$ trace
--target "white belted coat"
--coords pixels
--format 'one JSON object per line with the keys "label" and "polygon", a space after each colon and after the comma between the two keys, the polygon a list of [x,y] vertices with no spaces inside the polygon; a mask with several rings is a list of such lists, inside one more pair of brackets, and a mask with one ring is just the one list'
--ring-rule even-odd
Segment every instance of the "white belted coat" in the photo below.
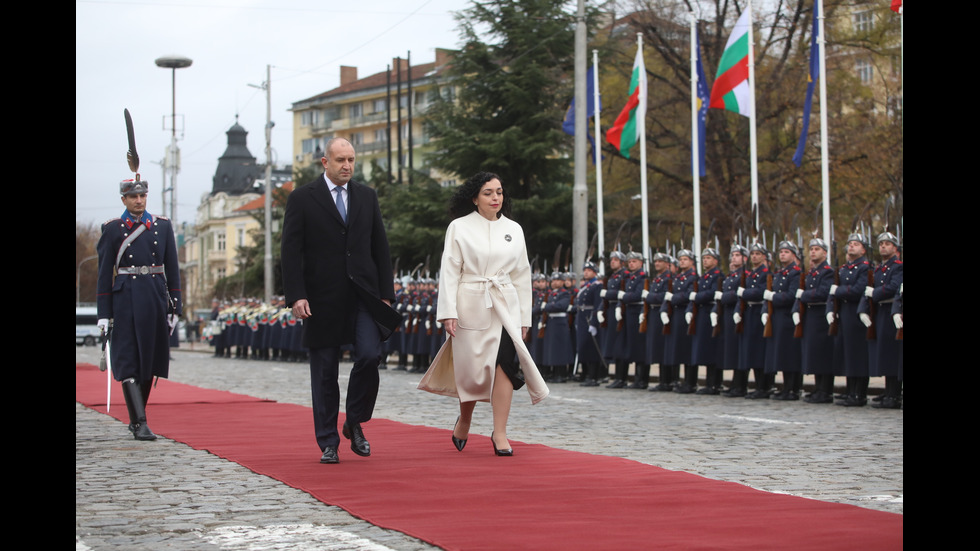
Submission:
{"label": "white belted coat", "polygon": [[448,227],[440,271],[437,320],[457,319],[456,337],[447,338],[417,388],[442,395],[457,397],[461,402],[490,400],[502,327],[513,341],[532,403],[538,403],[550,393],[522,339],[521,327],[531,327],[531,274],[523,231],[519,224],[503,216],[493,222],[474,212],[454,220]]}

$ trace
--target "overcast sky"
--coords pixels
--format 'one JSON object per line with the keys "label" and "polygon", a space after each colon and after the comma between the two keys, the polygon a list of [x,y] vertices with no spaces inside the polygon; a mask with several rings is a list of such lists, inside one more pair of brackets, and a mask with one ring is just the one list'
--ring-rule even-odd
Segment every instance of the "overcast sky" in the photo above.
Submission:
{"label": "overcast sky", "polygon": [[142,178],[150,182],[148,211],[160,215],[162,170],[160,164],[171,133],[162,127],[171,112],[171,70],[156,67],[154,59],[175,54],[193,59],[193,66],[176,71],[176,97],[182,166],[178,178],[177,222],[193,222],[201,195],[210,191],[218,157],[225,151],[228,129],[239,115],[239,123],[248,131],[248,149],[261,162],[265,161],[263,128],[267,114],[264,91],[247,86],[265,81],[266,65],[272,65],[273,150],[278,163],[286,164],[292,156],[292,103],[339,86],[339,65],[357,66],[359,78],[385,70],[393,57],[411,54],[413,65],[435,61],[435,48],[458,48],[458,34],[452,12],[465,8],[467,0],[380,0],[305,2],[294,0],[165,0],[148,2],[133,0],[76,0],[76,221],[99,224],[122,213],[117,183],[133,176],[124,160],[127,147],[123,109],[128,108],[133,116]]}

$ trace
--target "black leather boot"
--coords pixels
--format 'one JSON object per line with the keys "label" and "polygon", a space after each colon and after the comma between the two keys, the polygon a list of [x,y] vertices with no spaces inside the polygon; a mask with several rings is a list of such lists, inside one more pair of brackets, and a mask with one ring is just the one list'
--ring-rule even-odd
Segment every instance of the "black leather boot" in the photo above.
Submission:
{"label": "black leather boot", "polygon": [[[148,397],[149,393],[150,382],[147,382],[142,385],[138,384],[133,377],[122,382],[124,396],[126,400],[130,415],[130,423],[129,428],[136,440],[149,441],[157,439],[156,435],[152,433],[147,425],[145,409],[144,394]],[[146,387],[145,391],[140,387]]]}

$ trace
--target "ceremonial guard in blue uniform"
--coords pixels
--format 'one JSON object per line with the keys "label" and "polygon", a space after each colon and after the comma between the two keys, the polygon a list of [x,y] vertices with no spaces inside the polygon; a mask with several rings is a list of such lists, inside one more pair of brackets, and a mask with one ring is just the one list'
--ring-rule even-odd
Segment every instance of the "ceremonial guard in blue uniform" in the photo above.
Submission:
{"label": "ceremonial guard in blue uniform", "polygon": [[[623,266],[626,257],[621,251],[613,251],[610,255],[609,262],[611,273],[607,280],[606,287],[601,293],[604,307],[600,312],[600,324],[605,324],[606,328],[603,350],[605,362],[611,361],[615,362],[615,378],[606,388],[625,388],[628,371],[628,363],[626,363],[627,349],[626,335],[620,322],[623,314],[620,305],[619,294],[625,287],[625,279],[628,273]],[[608,366],[603,374],[608,374]]]}
{"label": "ceremonial guard in blue uniform", "polygon": [[733,389],[746,389],[748,372],[739,370],[739,349],[741,325],[737,324],[733,315],[740,312],[741,302],[737,293],[739,288],[745,284],[746,278],[750,273],[746,266],[749,254],[748,250],[740,245],[733,243],[729,261],[729,271],[722,283],[722,291],[716,295],[716,302],[712,312],[713,323],[720,325],[719,337],[722,341],[721,346],[721,356],[718,367],[722,380],[724,370],[733,370],[731,389],[722,392],[723,395],[730,395]]}
{"label": "ceremonial guard in blue uniform", "polygon": [[697,384],[698,365],[706,365],[706,386],[696,391],[702,395],[716,395],[721,392],[723,371],[717,366],[720,360],[722,339],[714,335],[714,325],[710,314],[716,302],[716,294],[720,292],[723,275],[719,267],[720,255],[717,249],[708,247],[702,251],[702,265],[704,272],[698,281],[696,290],[692,290],[687,310],[688,323],[693,325],[691,366],[689,370],[692,374],[685,383],[693,389]]}
{"label": "ceremonial guard in blue uniform", "polygon": [[643,268],[644,259],[643,255],[637,252],[630,252],[627,256],[627,261],[629,273],[621,299],[622,310],[625,321],[624,325],[627,338],[627,365],[633,362],[635,371],[634,382],[627,387],[633,389],[647,389],[649,380],[649,365],[646,361],[646,336],[640,332],[640,317],[644,309],[643,292],[647,286],[647,275]]}
{"label": "ceremonial guard in blue uniform", "polygon": [[826,261],[829,249],[827,243],[823,239],[815,238],[809,241],[810,268],[805,277],[804,287],[796,291],[797,300],[793,310],[794,323],[802,324],[801,359],[803,374],[814,375],[815,383],[814,391],[803,400],[809,403],[833,403],[834,364],[833,359],[834,339],[829,334],[829,327],[825,315],[827,298],[834,279],[834,270]]}
{"label": "ceremonial guard in blue uniform", "polygon": [[791,241],[781,241],[778,246],[778,251],[781,268],[773,271],[772,289],[764,291],[764,299],[772,304],[772,335],[767,343],[766,375],[773,376],[778,370],[783,376],[783,389],[778,393],[771,395],[774,400],[798,400],[802,387],[802,360],[801,343],[799,339],[794,338],[795,326],[792,319],[792,312],[796,299],[796,292],[799,288],[802,271],[799,264],[800,254],[797,245]]}
{"label": "ceremonial guard in blue uniform", "polygon": [[591,262],[586,262],[583,267],[583,283],[576,295],[575,301],[576,313],[575,323],[576,327],[576,344],[579,362],[583,367],[584,379],[580,386],[598,386],[599,370],[603,360],[598,344],[599,323],[596,315],[603,301],[600,295],[603,286],[601,281],[597,278],[597,267]]}
{"label": "ceremonial guard in blue uniform", "polygon": [[555,272],[551,278],[551,290],[546,301],[543,306],[543,312],[547,317],[544,328],[544,341],[542,362],[544,366],[543,377],[549,382],[565,382],[567,367],[573,362],[574,350],[571,339],[571,331],[568,324],[568,311],[571,304],[571,295],[564,287],[564,279],[561,273]]}
{"label": "ceremonial guard in blue uniform", "polygon": [[860,319],[858,313],[858,307],[868,285],[868,278],[871,267],[866,255],[870,245],[864,234],[854,233],[848,236],[847,249],[847,262],[838,269],[838,283],[832,286],[829,295],[827,316],[829,322],[835,315],[839,325],[835,354],[835,358],[842,358],[847,384],[846,396],[837,404],[849,407],[860,407],[866,405],[869,380],[869,363],[867,337],[867,329]]}
{"label": "ceremonial guard in blue uniform", "polygon": [[542,273],[537,273],[532,276],[532,321],[531,330],[528,331],[528,349],[536,365],[543,366],[542,362],[544,341],[543,336],[539,337],[539,332],[544,328],[541,323],[542,319],[543,306],[548,296],[547,279]]}
{"label": "ceremonial guard in blue uniform", "polygon": [[662,322],[669,327],[669,334],[665,336],[664,363],[676,374],[683,363],[685,367],[684,381],[673,388],[674,392],[683,393],[692,393],[696,391],[697,379],[697,367],[691,363],[692,339],[688,333],[687,308],[698,277],[695,267],[695,257],[693,252],[685,248],[677,252],[678,272],[673,279],[671,291],[667,293],[660,313]]}
{"label": "ceremonial guard in blue uniform", "polygon": [[110,361],[113,377],[121,382],[130,418],[129,428],[137,440],[152,440],[156,438],[147,425],[145,407],[150,393],[152,377],[167,377],[169,369],[169,336],[181,312],[179,267],[174,233],[170,221],[163,217],[153,216],[146,212],[147,185],[145,181],[127,180],[120,183],[120,193],[126,209],[120,217],[104,223],[97,248],[99,256],[97,288],[97,307],[100,327],[107,328],[111,319]]}
{"label": "ceremonial guard in blue uniform", "polygon": [[874,338],[868,340],[870,376],[885,376],[885,391],[880,402],[872,406],[877,408],[896,409],[901,407],[901,387],[898,377],[903,340],[896,340],[897,329],[893,321],[892,311],[893,303],[903,283],[903,265],[899,257],[899,239],[889,231],[878,235],[877,241],[882,263],[874,269],[874,288],[867,288],[859,310],[860,316],[865,325],[873,327],[875,332]]}
{"label": "ceremonial guard in blue uniform", "polygon": [[[742,303],[733,314],[733,320],[742,327],[739,349],[739,373],[738,382],[733,376],[733,383],[729,391],[723,394],[728,397],[769,398],[771,381],[764,373],[766,342],[763,337],[764,329],[761,316],[763,309],[763,299],[769,272],[768,263],[768,250],[757,241],[751,245],[749,254],[751,266],[751,270],[745,279],[745,285],[738,288],[737,293]],[[747,395],[747,387],[739,385],[742,381],[747,385],[748,371],[754,371],[756,390],[752,393]]]}
{"label": "ceremonial guard in blue uniform", "polygon": [[646,312],[644,319],[646,323],[646,373],[649,377],[649,370],[655,362],[658,366],[659,372],[659,383],[655,386],[648,389],[652,391],[670,391],[673,387],[672,372],[664,365],[664,325],[660,315],[660,311],[671,283],[672,277],[670,269],[671,257],[663,253],[656,253],[653,258],[656,275],[650,281],[649,287],[644,297]]}

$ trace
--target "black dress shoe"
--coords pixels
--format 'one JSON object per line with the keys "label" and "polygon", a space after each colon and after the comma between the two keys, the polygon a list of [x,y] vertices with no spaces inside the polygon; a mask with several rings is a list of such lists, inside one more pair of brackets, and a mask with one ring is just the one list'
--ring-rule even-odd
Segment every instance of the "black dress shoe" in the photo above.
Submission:
{"label": "black dress shoe", "polygon": [[453,431],[451,434],[452,441],[454,445],[458,451],[462,452],[467,442],[467,439],[460,439],[455,436],[455,429],[457,424],[458,426],[459,416],[454,425]]}
{"label": "black dress shoe", "polygon": [[672,390],[676,393],[683,394],[688,394],[696,392],[696,389],[692,387],[686,383],[681,383],[683,384],[677,386]]}
{"label": "black dress shoe", "polygon": [[673,390],[673,385],[669,383],[659,383],[658,385],[649,388],[649,391],[654,392],[669,392]]}
{"label": "black dress shoe", "polygon": [[359,423],[351,423],[345,422],[342,431],[344,437],[351,440],[351,450],[357,455],[364,457],[371,456],[370,445],[366,439]]}
{"label": "black dress shoe", "polygon": [[769,390],[758,389],[744,396],[747,399],[768,399],[773,391]]}
{"label": "black dress shoe", "polygon": [[491,442],[493,446],[494,452],[496,456],[513,456],[513,448],[507,449],[498,449],[493,439],[493,432],[491,435]]}
{"label": "black dress shoe", "polygon": [[336,447],[327,447],[324,451],[320,459],[320,463],[325,464],[332,464],[339,463],[339,459]]}
{"label": "black dress shoe", "polygon": [[599,386],[599,382],[594,379],[586,379],[585,381],[581,382],[579,386],[586,387],[594,387]]}
{"label": "black dress shoe", "polygon": [[704,387],[697,390],[696,393],[698,395],[716,395],[720,394],[720,389],[713,387]]}
{"label": "black dress shoe", "polygon": [[884,409],[901,409],[901,403],[900,399],[892,396],[884,396],[880,402],[872,405],[873,408]]}
{"label": "black dress shoe", "polygon": [[818,404],[833,403],[834,401],[833,397],[829,393],[822,391],[817,391],[812,393],[805,398],[804,399],[805,402],[813,404]]}
{"label": "black dress shoe", "polygon": [[721,392],[721,395],[725,397],[735,397],[733,398],[745,397],[747,393],[746,389],[742,388],[729,388],[728,390]]}
{"label": "black dress shoe", "polygon": [[864,407],[867,403],[867,398],[862,398],[856,395],[848,395],[845,399],[837,401],[835,405],[839,405],[847,407]]}
{"label": "black dress shoe", "polygon": [[788,401],[794,401],[799,400],[799,396],[796,392],[790,391],[786,391],[775,394],[770,397],[775,400]]}
{"label": "black dress shoe", "polygon": [[606,388],[617,389],[621,389],[626,387],[626,384],[624,380],[618,379],[613,381],[613,382],[606,386]]}

